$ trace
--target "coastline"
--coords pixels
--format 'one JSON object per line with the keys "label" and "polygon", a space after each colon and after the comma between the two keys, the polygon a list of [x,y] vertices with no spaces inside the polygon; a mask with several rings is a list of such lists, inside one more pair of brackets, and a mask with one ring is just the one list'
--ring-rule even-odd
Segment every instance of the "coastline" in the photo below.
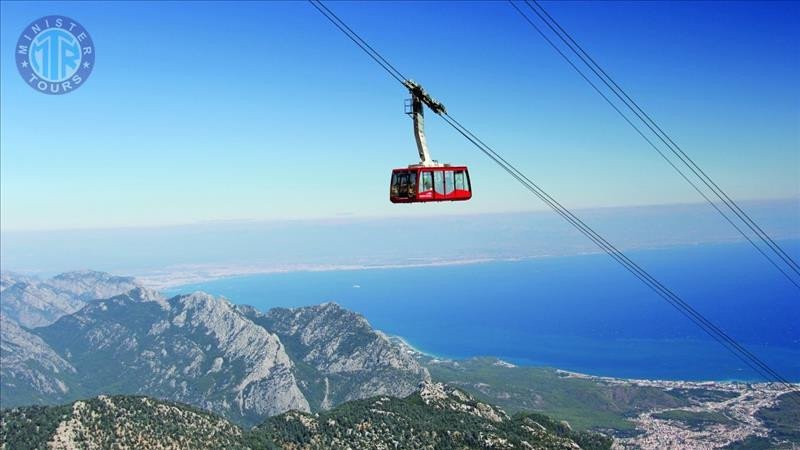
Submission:
{"label": "coastline", "polygon": [[[157,290],[170,289],[217,280],[251,276],[305,272],[324,272],[403,269],[417,268],[458,266],[502,262],[518,262],[544,258],[559,257],[556,255],[543,254],[534,256],[460,259],[431,261],[415,263],[340,264],[311,264],[228,266],[183,266],[154,272],[134,274],[135,278],[144,285]],[[583,252],[578,254],[565,256],[580,256],[598,254],[600,252]]]}
{"label": "coastline", "polygon": [[[317,304],[323,301],[334,301],[363,314],[379,329],[401,341],[408,350],[434,359],[460,361],[485,356],[498,358],[516,366],[530,368],[551,368],[604,379],[731,383],[763,383],[760,379],[734,364],[726,365],[724,352],[716,347],[716,343],[688,335],[671,335],[667,337],[629,334],[623,337],[606,336],[600,340],[579,331],[573,335],[566,331],[550,335],[536,334],[539,350],[529,352],[532,357],[508,347],[487,348],[483,346],[464,348],[461,342],[467,335],[459,335],[452,345],[444,345],[420,335],[412,328],[398,323],[415,323],[416,318],[404,316],[402,321],[386,315],[383,301],[391,303],[391,286],[396,276],[392,270],[426,267],[464,266],[486,264],[492,273],[516,273],[517,262],[533,261],[531,267],[538,267],[536,260],[565,258],[562,267],[571,268],[570,259],[579,255],[542,255],[523,258],[474,258],[467,260],[412,261],[398,264],[370,264],[257,266],[209,269],[204,267],[205,273],[192,272],[212,280],[231,280],[205,285],[200,280],[198,285],[180,283],[184,278],[172,276],[166,290],[173,286],[186,286],[183,292],[204,290],[265,309],[275,306],[297,307]],[[770,346],[756,339],[747,344],[759,354],[776,361],[790,361],[783,372],[796,373],[797,365],[791,362],[799,350],[793,343],[774,342]],[[635,358],[637,354],[656,354],[663,349],[678,361],[691,360],[681,355],[696,355],[708,353],[712,358],[696,361],[697,365],[676,363],[657,370]],[[397,272],[397,276],[425,274],[427,283],[448,272],[423,271]],[[325,286],[306,295],[305,281],[323,279]],[[484,274],[485,268],[458,268],[471,276],[478,271]],[[297,276],[275,277],[259,275],[302,273]],[[610,355],[610,359],[597,359],[592,352]],[[318,272],[349,272],[340,274],[313,275]],[[436,323],[427,323],[428,329],[437,328]],[[528,273],[527,264],[519,264],[521,269]],[[262,285],[273,286],[262,293]],[[499,313],[499,320],[503,321],[509,318]],[[790,381],[797,383],[800,379],[789,376]],[[358,278],[359,271],[364,271],[364,279]],[[493,295],[491,288],[484,295]],[[454,325],[459,331],[464,326]]]}
{"label": "coastline", "polygon": [[[365,263],[297,263],[281,264],[277,263],[232,265],[216,264],[200,264],[169,266],[162,269],[150,270],[135,269],[126,271],[146,286],[157,290],[174,288],[224,279],[260,275],[284,274],[291,273],[405,269],[435,267],[442,267],[511,262],[519,262],[552,258],[563,258],[598,255],[604,254],[600,249],[588,248],[562,254],[547,253],[520,255],[481,256],[446,259],[431,259],[414,262],[380,261]],[[743,240],[732,239],[701,242],[690,241],[677,243],[657,245],[629,246],[620,250],[627,252],[641,252],[656,251],[704,246],[719,246],[745,244]],[[799,241],[800,236],[791,236],[780,239],[780,241]]]}
{"label": "coastline", "polygon": [[[657,386],[663,388],[676,388],[688,385],[697,387],[708,386],[756,386],[769,387],[779,385],[774,382],[757,381],[741,379],[699,380],[676,380],[652,378],[631,378],[595,375],[581,372],[562,369],[545,365],[532,365],[515,363],[502,357],[485,355],[481,356],[456,357],[432,353],[416,347],[405,338],[401,336],[388,334],[380,330],[376,330],[390,341],[400,346],[408,353],[418,358],[428,358],[427,364],[438,364],[442,363],[457,364],[464,361],[491,361],[492,365],[512,369],[518,368],[525,369],[542,369],[551,370],[560,375],[571,378],[586,379],[609,383],[631,383],[643,386]],[[800,381],[789,383],[800,388]]]}

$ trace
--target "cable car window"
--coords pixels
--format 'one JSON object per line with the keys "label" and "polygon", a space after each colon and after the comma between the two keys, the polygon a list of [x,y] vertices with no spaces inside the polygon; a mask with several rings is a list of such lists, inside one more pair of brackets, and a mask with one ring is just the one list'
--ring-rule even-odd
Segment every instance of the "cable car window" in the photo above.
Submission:
{"label": "cable car window", "polygon": [[433,190],[433,186],[432,176],[431,172],[421,172],[421,186],[422,186],[420,190],[421,192]]}
{"label": "cable car window", "polygon": [[460,170],[455,172],[454,177],[455,190],[469,190],[467,181],[466,180],[466,176],[464,171]]}
{"label": "cable car window", "polygon": [[434,191],[438,194],[444,194],[445,189],[444,184],[443,173],[440,171],[433,171],[434,187]]}
{"label": "cable car window", "polygon": [[444,171],[445,193],[447,195],[451,194],[454,190],[454,173],[452,170]]}
{"label": "cable car window", "polygon": [[396,186],[401,189],[405,188],[407,184],[407,174],[403,172],[400,172],[396,174]]}

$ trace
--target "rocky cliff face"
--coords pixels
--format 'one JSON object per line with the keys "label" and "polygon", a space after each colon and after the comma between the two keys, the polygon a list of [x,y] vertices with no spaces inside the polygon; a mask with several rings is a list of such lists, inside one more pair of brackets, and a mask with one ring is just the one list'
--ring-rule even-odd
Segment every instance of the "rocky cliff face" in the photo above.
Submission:
{"label": "rocky cliff face", "polygon": [[316,306],[292,309],[272,308],[265,316],[252,308],[242,307],[242,311],[255,322],[277,334],[286,345],[287,351],[298,366],[297,371],[301,386],[314,409],[325,409],[346,401],[380,395],[404,397],[415,391],[420,382],[431,379],[428,373],[413,356],[391,342],[381,333],[374,330],[363,316],[347,310],[333,302]]}
{"label": "rocky cliff face", "polygon": [[127,393],[144,394],[183,402],[201,407],[247,423],[292,409],[309,410],[309,405],[297,385],[293,372],[293,365],[278,337],[247,319],[227,301],[201,293],[164,299],[155,291],[139,288],[124,295],[94,302],[77,313],[62,318],[52,325],[34,331],[77,369],[74,390],[92,395],[103,393]]}
{"label": "rocky cliff face", "polygon": [[18,282],[27,282],[33,279],[30,277],[12,272],[5,272],[0,272],[0,292]]}
{"label": "rocky cliff face", "polygon": [[77,271],[63,274],[43,281],[10,273],[3,273],[0,294],[0,313],[8,319],[12,320],[27,328],[33,328],[49,325],[63,316],[76,312],[92,300],[112,297],[126,292],[139,286],[133,278],[112,276],[106,273],[93,271]]}
{"label": "rocky cliff face", "polygon": [[0,273],[0,358],[0,399],[4,405],[10,404],[52,402],[62,401],[73,395],[70,385],[71,379],[76,372],[75,368],[45,342],[27,329],[49,325],[62,317],[76,312],[90,300],[127,291],[137,286],[133,278],[112,276],[103,272],[80,271],[68,273],[43,281],[30,277],[8,272]]}
{"label": "rocky cliff face", "polygon": [[48,400],[56,402],[65,400],[70,394],[67,377],[75,373],[75,368],[58,354],[39,337],[22,328],[15,322],[0,315],[0,380],[0,393],[3,403],[17,404],[22,403],[38,403]]}
{"label": "rocky cliff face", "polygon": [[75,312],[86,304],[67,293],[61,292],[50,286],[40,284],[36,282],[17,282],[6,288],[0,294],[0,313],[7,319],[12,320],[28,328],[33,328],[48,325],[63,316]]}

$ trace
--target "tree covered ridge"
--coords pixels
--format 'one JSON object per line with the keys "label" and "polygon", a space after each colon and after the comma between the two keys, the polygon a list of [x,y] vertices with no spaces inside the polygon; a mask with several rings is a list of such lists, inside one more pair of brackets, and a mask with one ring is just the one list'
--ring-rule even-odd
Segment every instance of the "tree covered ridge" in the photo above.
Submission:
{"label": "tree covered ridge", "polygon": [[402,448],[439,449],[525,448],[564,449],[609,449],[612,439],[598,434],[573,431],[568,425],[539,414],[520,414],[510,417],[498,408],[477,401],[460,391],[435,383],[423,383],[420,391],[403,399],[385,396],[349,402],[328,411],[314,414],[293,411],[269,418],[256,428],[246,430],[219,416],[190,406],[138,396],[102,396],[61,406],[35,406],[7,409],[0,411],[0,441],[3,449],[87,448],[270,449]]}

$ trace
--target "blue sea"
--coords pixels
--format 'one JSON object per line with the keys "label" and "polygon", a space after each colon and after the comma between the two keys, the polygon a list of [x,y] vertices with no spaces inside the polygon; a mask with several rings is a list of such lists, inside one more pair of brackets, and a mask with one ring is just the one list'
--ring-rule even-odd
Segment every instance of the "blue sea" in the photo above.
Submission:
{"label": "blue sea", "polygon": [[[434,267],[320,272],[297,272],[229,278],[184,286],[168,291],[172,294],[201,290],[265,310],[274,307],[295,307],[333,301],[364,315],[375,328],[402,337],[419,350],[444,357],[496,356],[520,365],[547,366],[597,375],[633,378],[694,380],[760,380],[757,374],[604,254]],[[800,382],[800,292],[747,244],[711,244],[626,252],[630,257],[787,379]],[[793,255],[800,255],[800,241],[783,241],[781,245]]]}

